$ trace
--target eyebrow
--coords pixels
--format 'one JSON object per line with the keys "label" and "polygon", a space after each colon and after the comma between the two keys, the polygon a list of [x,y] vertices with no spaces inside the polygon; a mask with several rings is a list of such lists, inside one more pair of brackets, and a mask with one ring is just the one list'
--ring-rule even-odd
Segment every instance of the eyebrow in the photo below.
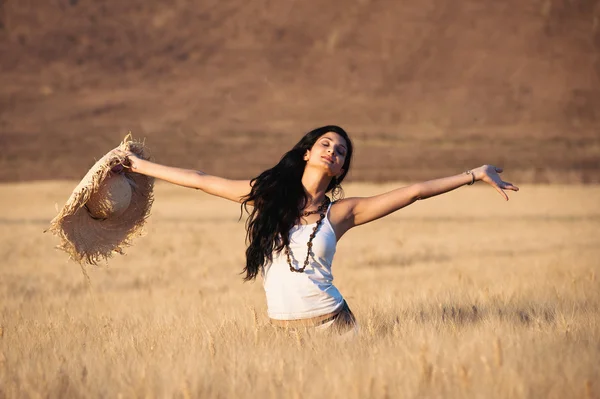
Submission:
{"label": "eyebrow", "polygon": [[[334,140],[332,138],[325,136],[320,137],[323,139],[326,139],[333,142]],[[347,147],[346,146],[342,144],[337,144],[342,147],[347,151]]]}

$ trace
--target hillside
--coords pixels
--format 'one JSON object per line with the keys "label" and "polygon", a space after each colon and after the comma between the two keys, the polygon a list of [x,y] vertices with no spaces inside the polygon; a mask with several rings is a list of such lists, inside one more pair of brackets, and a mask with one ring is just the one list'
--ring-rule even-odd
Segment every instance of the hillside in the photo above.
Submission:
{"label": "hillside", "polygon": [[544,182],[600,182],[600,1],[510,1],[500,2],[423,0],[419,2],[375,0],[343,1],[254,1],[55,0],[0,0],[0,181],[67,178],[80,178],[94,161],[119,142],[129,129],[137,137],[145,137],[157,160],[234,178],[249,177],[274,164],[307,130],[327,123],[344,126],[355,139],[356,155],[351,180],[417,180],[460,171],[484,163],[503,164],[514,180]]}

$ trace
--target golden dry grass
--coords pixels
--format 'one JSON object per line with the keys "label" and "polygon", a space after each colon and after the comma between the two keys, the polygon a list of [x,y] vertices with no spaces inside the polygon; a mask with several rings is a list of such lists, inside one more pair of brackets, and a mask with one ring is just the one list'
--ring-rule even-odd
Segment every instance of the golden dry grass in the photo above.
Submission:
{"label": "golden dry grass", "polygon": [[[90,269],[91,287],[86,284],[79,267],[53,248],[58,240],[42,232],[70,193],[75,181],[0,185],[0,397],[34,397],[367,397],[591,398],[600,396],[600,237],[600,186],[526,186],[506,204],[492,189],[478,185],[415,204],[388,217],[348,233],[339,244],[334,266],[338,285],[362,325],[358,337],[348,340],[306,333],[281,334],[268,327],[261,283],[244,284],[238,274],[243,265],[244,230],[237,205],[190,190],[159,184],[147,236],[136,241],[125,257],[116,256],[107,268]],[[369,195],[393,187],[357,184],[346,187],[346,195]]]}

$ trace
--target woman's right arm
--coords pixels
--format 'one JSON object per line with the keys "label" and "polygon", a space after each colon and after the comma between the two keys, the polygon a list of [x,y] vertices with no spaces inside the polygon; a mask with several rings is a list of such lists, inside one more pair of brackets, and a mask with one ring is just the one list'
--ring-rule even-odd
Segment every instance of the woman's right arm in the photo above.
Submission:
{"label": "woman's right arm", "polygon": [[160,179],[178,185],[201,190],[209,194],[213,195],[241,203],[245,197],[250,193],[251,187],[249,180],[232,180],[209,175],[201,171],[173,167],[167,166],[141,159],[136,156],[132,153],[115,150],[117,154],[129,160],[129,166],[133,172],[142,174]]}

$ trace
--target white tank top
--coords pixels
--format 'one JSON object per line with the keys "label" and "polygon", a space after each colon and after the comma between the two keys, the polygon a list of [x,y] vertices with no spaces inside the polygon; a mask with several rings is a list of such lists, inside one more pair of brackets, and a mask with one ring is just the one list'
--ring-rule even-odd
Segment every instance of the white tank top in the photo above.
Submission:
{"label": "white tank top", "polygon": [[[332,226],[329,220],[330,203],[325,217],[314,238],[309,263],[304,272],[300,273],[290,271],[285,253],[285,249],[279,253],[274,253],[272,263],[266,265],[263,269],[264,287],[266,294],[269,318],[286,320],[310,318],[334,312],[343,306],[343,297],[333,284],[333,278],[331,270],[332,263],[336,249],[337,240]],[[305,225],[295,225],[290,231],[290,246],[292,266],[297,269],[302,267],[306,258],[308,241],[316,223]]]}

